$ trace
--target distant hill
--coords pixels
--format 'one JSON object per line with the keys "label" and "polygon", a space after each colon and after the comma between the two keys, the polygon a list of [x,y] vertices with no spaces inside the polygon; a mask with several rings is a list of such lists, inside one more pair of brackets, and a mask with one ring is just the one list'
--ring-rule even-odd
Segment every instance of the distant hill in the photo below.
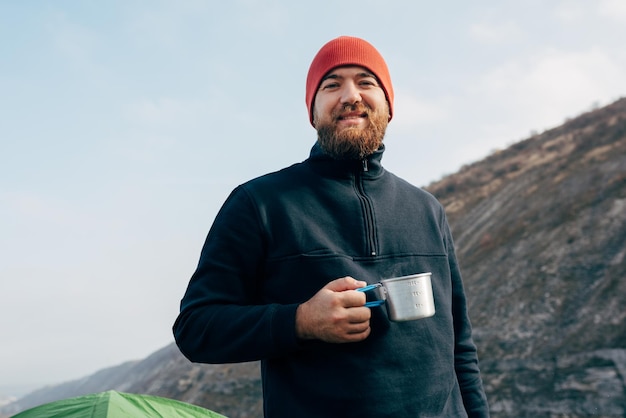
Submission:
{"label": "distant hill", "polygon": [[133,361],[99,371],[85,378],[37,390],[0,409],[0,417],[9,416],[25,409],[52,401],[91,393],[95,393],[113,389],[121,392],[147,394],[181,400],[208,408],[232,418],[237,417],[262,417],[261,390],[260,375],[258,363],[248,363],[225,365],[205,365],[193,364],[183,357],[173,343],[140,361]]}
{"label": "distant hill", "polygon": [[[621,99],[610,105],[584,114],[562,125],[515,144],[426,187],[445,205],[453,232],[467,291],[483,375],[493,417],[625,417],[626,411],[626,99]],[[258,363],[231,365],[193,365],[183,358],[173,344],[140,361],[128,363],[99,372],[85,379],[39,390],[0,410],[6,414],[55,399],[111,389],[164,396],[200,405],[234,418],[262,416]]]}

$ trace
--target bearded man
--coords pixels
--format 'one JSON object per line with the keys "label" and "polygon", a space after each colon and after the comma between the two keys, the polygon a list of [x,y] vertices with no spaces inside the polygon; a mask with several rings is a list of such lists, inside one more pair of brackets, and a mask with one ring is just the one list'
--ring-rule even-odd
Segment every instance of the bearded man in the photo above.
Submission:
{"label": "bearded man", "polygon": [[[344,36],[331,40],[319,50],[310,67],[306,83],[306,102],[310,120],[318,136],[308,159],[277,172],[254,179],[236,188],[221,208],[209,232],[198,265],[181,303],[181,312],[174,325],[174,335],[181,352],[193,362],[224,363],[261,360],[265,417],[342,417],[487,417],[489,413],[479,369],[461,276],[444,210],[434,197],[385,170],[381,164],[384,132],[393,115],[393,90],[387,65],[377,49],[362,39]],[[383,306],[371,307],[361,289],[387,278],[423,273],[431,272],[434,314],[427,318],[399,322],[392,320]]]}

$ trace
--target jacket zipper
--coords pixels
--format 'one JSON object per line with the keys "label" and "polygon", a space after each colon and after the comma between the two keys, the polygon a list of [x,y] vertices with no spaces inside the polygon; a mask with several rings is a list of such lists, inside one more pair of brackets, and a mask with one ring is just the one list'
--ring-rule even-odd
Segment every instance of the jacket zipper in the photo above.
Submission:
{"label": "jacket zipper", "polygon": [[363,209],[365,226],[365,236],[367,237],[366,250],[370,256],[377,256],[377,240],[374,222],[374,213],[371,200],[365,192],[364,187],[363,173],[368,171],[368,162],[364,158],[362,161],[362,171],[357,173],[355,180],[357,193]]}

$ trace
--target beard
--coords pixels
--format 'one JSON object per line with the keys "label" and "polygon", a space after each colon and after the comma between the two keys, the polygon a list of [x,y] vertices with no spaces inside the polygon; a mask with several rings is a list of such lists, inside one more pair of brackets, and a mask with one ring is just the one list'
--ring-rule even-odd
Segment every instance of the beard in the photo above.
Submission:
{"label": "beard", "polygon": [[[316,126],[318,134],[318,142],[323,151],[334,159],[345,160],[355,159],[360,160],[374,153],[382,145],[389,118],[388,108],[376,112],[361,102],[353,105],[344,105],[341,109],[333,111],[329,122],[321,123]],[[357,111],[366,114],[369,122],[368,126],[364,128],[356,127],[348,127],[338,130],[336,122],[341,114],[348,111]]]}

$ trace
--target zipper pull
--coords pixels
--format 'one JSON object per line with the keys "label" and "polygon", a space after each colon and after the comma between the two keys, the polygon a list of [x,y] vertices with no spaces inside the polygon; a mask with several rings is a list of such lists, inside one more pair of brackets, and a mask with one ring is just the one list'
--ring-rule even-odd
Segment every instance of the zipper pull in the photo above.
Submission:
{"label": "zipper pull", "polygon": [[363,172],[367,172],[368,170],[368,163],[366,159],[364,159],[362,160]]}

